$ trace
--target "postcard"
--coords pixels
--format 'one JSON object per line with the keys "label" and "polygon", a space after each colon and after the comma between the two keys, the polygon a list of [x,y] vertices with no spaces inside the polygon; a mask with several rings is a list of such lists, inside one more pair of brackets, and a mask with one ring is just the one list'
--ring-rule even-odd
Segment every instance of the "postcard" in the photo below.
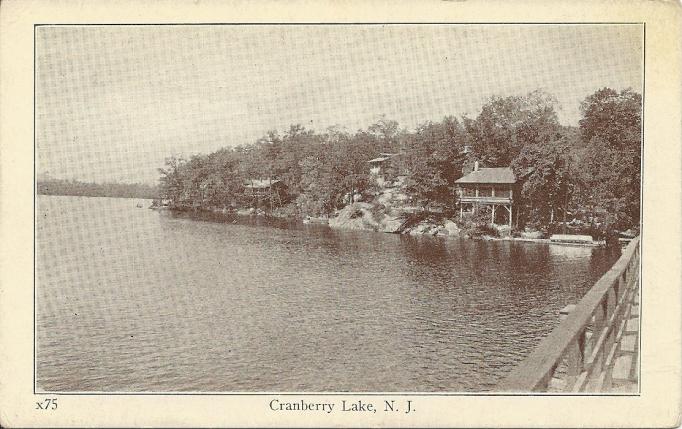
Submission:
{"label": "postcard", "polygon": [[2,9],[2,281],[0,285],[0,424],[4,427],[674,427],[680,423],[680,41],[680,5],[672,2],[473,2],[223,2],[8,2]]}

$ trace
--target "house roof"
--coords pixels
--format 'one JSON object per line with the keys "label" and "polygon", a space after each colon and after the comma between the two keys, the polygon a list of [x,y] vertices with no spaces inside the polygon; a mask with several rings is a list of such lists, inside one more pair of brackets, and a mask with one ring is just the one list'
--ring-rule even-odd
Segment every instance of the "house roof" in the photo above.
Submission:
{"label": "house roof", "polygon": [[280,180],[262,179],[249,179],[244,185],[245,188],[256,189],[264,189],[269,187],[275,184],[280,182]]}
{"label": "house roof", "polygon": [[468,174],[457,180],[455,183],[475,183],[498,184],[511,184],[516,183],[516,178],[511,168],[507,167],[503,167],[499,168],[481,168]]}
{"label": "house roof", "polygon": [[375,158],[366,162],[370,163],[374,163],[383,162],[389,159],[398,155],[398,153],[379,153],[379,157]]}

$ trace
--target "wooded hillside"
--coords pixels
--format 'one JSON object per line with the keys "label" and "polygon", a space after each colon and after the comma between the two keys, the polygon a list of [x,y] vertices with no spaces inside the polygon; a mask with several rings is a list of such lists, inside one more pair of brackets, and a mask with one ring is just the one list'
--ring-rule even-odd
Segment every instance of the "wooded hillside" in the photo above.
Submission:
{"label": "wooded hillside", "polygon": [[462,169],[477,159],[485,167],[511,166],[521,183],[521,223],[547,223],[551,217],[560,218],[563,213],[606,211],[608,224],[621,229],[639,225],[640,206],[641,95],[630,90],[617,91],[605,87],[586,98],[581,105],[582,118],[578,127],[564,127],[558,123],[556,98],[547,93],[535,91],[524,96],[491,97],[476,118],[448,116],[437,122],[425,122],[412,131],[405,130],[395,121],[383,118],[367,128],[351,133],[332,127],[320,133],[294,124],[285,133],[269,132],[256,142],[188,158],[168,158],[160,173],[161,194],[176,206],[209,207],[249,206],[255,203],[244,193],[243,184],[246,179],[281,179],[286,186],[287,194],[278,209],[300,215],[328,214],[345,205],[352,190],[362,193],[367,201],[374,192],[367,161],[384,152],[401,154],[389,174],[408,174],[404,188],[415,204],[427,207],[439,206],[448,208],[455,205],[454,181],[462,176]]}

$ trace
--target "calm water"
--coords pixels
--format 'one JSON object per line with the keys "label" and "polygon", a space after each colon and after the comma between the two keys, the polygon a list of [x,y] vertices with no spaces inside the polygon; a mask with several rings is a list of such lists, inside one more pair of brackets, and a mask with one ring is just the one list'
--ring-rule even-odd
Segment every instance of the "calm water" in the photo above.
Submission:
{"label": "calm water", "polygon": [[607,250],[501,242],[486,242],[331,230],[324,226],[219,222],[181,217],[136,207],[137,200],[38,196],[36,301],[37,389],[58,391],[492,391],[497,381],[521,361],[558,322],[558,311],[568,303],[575,303],[619,255]]}

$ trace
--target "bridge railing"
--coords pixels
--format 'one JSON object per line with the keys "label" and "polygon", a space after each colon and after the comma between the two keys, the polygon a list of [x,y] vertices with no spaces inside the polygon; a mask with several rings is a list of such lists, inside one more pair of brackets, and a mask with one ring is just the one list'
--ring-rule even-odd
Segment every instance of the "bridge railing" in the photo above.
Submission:
{"label": "bridge railing", "polygon": [[609,389],[611,385],[614,365],[632,308],[632,302],[639,286],[639,246],[640,238],[636,237],[628,245],[617,262],[613,266],[588,292],[568,315],[536,348],[533,352],[500,383],[497,390],[502,391],[530,392],[535,391],[600,392]]}

